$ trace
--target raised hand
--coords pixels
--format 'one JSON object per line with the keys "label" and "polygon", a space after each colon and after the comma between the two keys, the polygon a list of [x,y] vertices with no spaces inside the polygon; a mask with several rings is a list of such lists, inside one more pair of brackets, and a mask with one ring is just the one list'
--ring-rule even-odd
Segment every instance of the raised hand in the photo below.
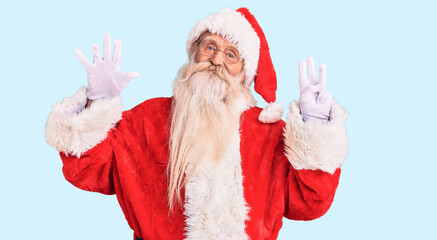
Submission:
{"label": "raised hand", "polygon": [[[300,98],[300,108],[303,119],[303,121],[307,121],[308,119],[313,118],[318,119],[324,121],[329,121],[331,105],[332,105],[332,98],[331,94],[327,91],[326,86],[326,65],[322,64],[319,69],[319,75],[317,79],[316,76],[315,68],[313,59],[311,57],[304,61],[300,62],[299,67]],[[307,72],[307,67],[308,69],[308,75]]]}
{"label": "raised hand", "polygon": [[89,90],[87,95],[88,99],[93,100],[105,98],[111,98],[119,95],[122,90],[124,90],[130,80],[139,76],[137,72],[133,71],[127,72],[123,72],[120,70],[121,56],[121,40],[117,39],[114,42],[114,54],[112,57],[111,42],[110,34],[105,34],[104,37],[103,50],[104,48],[103,58],[100,57],[98,45],[93,45],[92,49],[94,57],[93,63],[89,62],[79,49],[75,50],[76,54],[80,61],[87,71],[88,85]]}

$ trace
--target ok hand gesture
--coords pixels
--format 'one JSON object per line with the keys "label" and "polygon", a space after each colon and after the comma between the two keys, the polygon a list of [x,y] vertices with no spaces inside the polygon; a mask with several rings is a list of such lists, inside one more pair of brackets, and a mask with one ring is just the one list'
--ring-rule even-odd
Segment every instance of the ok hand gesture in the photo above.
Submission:
{"label": "ok hand gesture", "polygon": [[[314,63],[313,59],[311,57],[304,61],[300,62],[299,67],[300,98],[300,108],[303,119],[303,121],[307,121],[308,119],[313,118],[318,119],[324,121],[329,121],[332,98],[331,94],[327,91],[326,86],[326,65],[321,65],[319,69],[319,75],[317,80],[316,75]],[[308,79],[307,76],[307,66],[308,68]]]}
{"label": "ok hand gesture", "polygon": [[93,63],[89,62],[79,49],[76,49],[76,54],[82,64],[85,68],[87,72],[88,84],[89,90],[87,95],[88,99],[94,100],[104,98],[111,98],[119,95],[122,90],[124,90],[130,80],[139,76],[137,72],[133,71],[127,72],[123,72],[120,70],[121,56],[121,40],[117,39],[114,42],[114,54],[112,57],[111,42],[110,34],[105,34],[103,46],[104,50],[103,54],[103,58],[100,57],[98,45],[93,45],[92,50],[94,55],[94,59]]}

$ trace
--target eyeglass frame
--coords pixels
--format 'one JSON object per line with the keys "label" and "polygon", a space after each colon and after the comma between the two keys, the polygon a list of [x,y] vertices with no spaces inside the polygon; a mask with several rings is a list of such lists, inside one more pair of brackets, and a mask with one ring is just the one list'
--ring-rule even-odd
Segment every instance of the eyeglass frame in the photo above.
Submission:
{"label": "eyeglass frame", "polygon": [[[218,45],[216,41],[208,36],[204,38],[202,35],[197,41],[198,51],[202,51],[201,53],[210,58],[214,57],[217,53],[219,51],[221,51],[223,55],[222,54],[225,63],[230,64],[235,64],[242,60],[241,56],[238,50],[235,46],[225,48],[224,50],[219,48],[218,49]],[[215,46],[214,53],[210,55],[205,53],[201,45],[206,42],[203,40],[208,39],[213,42]],[[227,49],[231,49],[237,56],[238,57],[236,61],[234,62],[230,62],[227,58],[225,51],[229,50]]]}

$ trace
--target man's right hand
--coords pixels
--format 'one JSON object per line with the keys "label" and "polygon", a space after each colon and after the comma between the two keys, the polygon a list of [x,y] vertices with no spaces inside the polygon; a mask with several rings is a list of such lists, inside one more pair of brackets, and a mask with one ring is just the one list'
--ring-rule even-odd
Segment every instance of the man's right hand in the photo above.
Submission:
{"label": "man's right hand", "polygon": [[87,71],[88,85],[89,90],[87,96],[91,100],[95,100],[104,98],[108,99],[119,95],[122,90],[124,90],[130,80],[139,76],[139,75],[136,71],[124,72],[120,71],[121,53],[121,40],[117,39],[114,42],[114,57],[110,56],[112,52],[111,47],[111,40],[110,36],[107,32],[104,36],[104,43],[103,45],[104,49],[103,58],[100,57],[98,45],[93,45],[92,49],[93,51],[94,59],[93,63],[89,62],[79,49],[76,49],[76,54],[80,61]]}

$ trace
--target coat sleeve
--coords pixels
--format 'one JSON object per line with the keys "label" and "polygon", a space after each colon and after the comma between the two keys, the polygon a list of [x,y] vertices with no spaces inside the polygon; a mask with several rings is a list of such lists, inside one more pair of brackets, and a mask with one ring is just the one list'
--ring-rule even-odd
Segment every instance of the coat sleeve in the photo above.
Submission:
{"label": "coat sleeve", "polygon": [[122,119],[122,105],[119,97],[103,100],[96,101],[88,108],[84,109],[78,113],[69,111],[70,109],[86,100],[86,95],[87,89],[83,87],[73,96],[64,99],[53,106],[52,111],[48,117],[46,125],[46,137],[48,144],[56,148],[60,153],[63,163],[63,172],[66,179],[78,188],[89,191],[99,192],[105,194],[114,194],[114,188],[112,180],[112,165],[114,156],[113,149],[114,141],[116,141],[115,132],[120,130],[116,128],[118,122]]}
{"label": "coat sleeve", "polygon": [[286,127],[284,132],[285,144],[285,155],[281,154],[283,158],[287,158],[290,163],[286,179],[285,190],[285,209],[284,216],[290,219],[297,220],[310,220],[315,219],[325,214],[331,205],[337,188],[341,171],[340,167],[347,155],[348,149],[348,139],[344,122],[348,115],[344,109],[334,100],[331,109],[331,117],[330,122],[326,123],[311,119],[304,123],[301,116],[298,103],[293,101],[290,105],[290,111],[287,117]]}

